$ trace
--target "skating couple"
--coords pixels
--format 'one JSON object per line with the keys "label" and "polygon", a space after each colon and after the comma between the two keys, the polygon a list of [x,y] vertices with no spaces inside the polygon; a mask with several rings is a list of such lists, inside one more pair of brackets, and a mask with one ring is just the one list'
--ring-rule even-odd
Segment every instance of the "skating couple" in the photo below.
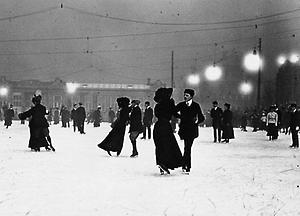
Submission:
{"label": "skating couple", "polygon": [[30,118],[29,124],[30,132],[29,149],[30,147],[32,151],[36,151],[36,152],[40,151],[40,148],[44,147],[48,151],[53,150],[51,151],[55,151],[54,147],[52,145],[51,138],[49,134],[49,128],[48,130],[49,125],[46,118],[45,119],[45,115],[47,115],[46,108],[45,106],[41,105],[41,100],[42,98],[40,90],[39,92],[38,90],[34,96],[33,95],[32,102],[34,105],[32,108],[25,112],[21,113],[18,115],[21,120],[25,120],[26,118]]}
{"label": "skating couple", "polygon": [[[191,149],[194,139],[199,136],[198,129],[198,124],[204,121],[204,116],[199,104],[193,101],[194,90],[190,89],[185,89],[184,94],[184,101],[176,105],[173,99],[171,98],[173,89],[171,88],[159,88],[155,93],[154,101],[157,103],[154,109],[154,113],[157,118],[157,121],[154,126],[153,134],[154,144],[155,144],[156,162],[161,174],[170,174],[170,171],[181,166],[184,173],[189,173],[191,168]],[[184,140],[184,152],[183,157],[181,152],[171,126],[170,121],[173,116],[180,118],[179,131],[178,133],[181,139]]]}
{"label": "skating couple", "polygon": [[111,157],[111,152],[116,152],[118,157],[122,151],[126,126],[129,122],[130,126],[129,131],[129,137],[132,144],[132,149],[133,149],[131,157],[137,157],[138,153],[136,143],[137,138],[143,129],[142,124],[142,117],[141,110],[139,106],[140,100],[132,100],[131,105],[129,107],[130,100],[126,97],[122,97],[117,99],[117,103],[119,108],[117,118],[112,124],[112,129],[104,140],[99,144],[98,143],[98,147],[106,151]]}

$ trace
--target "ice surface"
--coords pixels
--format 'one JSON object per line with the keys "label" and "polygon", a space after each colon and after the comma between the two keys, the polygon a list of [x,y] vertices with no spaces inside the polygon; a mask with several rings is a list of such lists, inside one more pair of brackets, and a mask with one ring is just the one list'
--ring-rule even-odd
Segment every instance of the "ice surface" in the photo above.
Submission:
{"label": "ice surface", "polygon": [[[195,140],[192,150],[192,167],[190,175],[183,175],[180,169],[171,171],[171,175],[161,176],[155,162],[154,145],[153,140],[142,140],[138,138],[137,144],[140,157],[130,159],[131,149],[130,141],[126,132],[123,151],[119,157],[109,157],[107,153],[98,148],[97,145],[111,129],[107,123],[102,123],[100,128],[95,128],[90,124],[86,125],[86,135],[74,133],[72,128],[61,128],[61,125],[51,125],[50,132],[56,152],[48,152],[43,149],[39,152],[32,152],[27,148],[29,136],[28,125],[21,125],[19,121],[14,121],[12,127],[7,129],[1,124],[0,129],[0,216],[20,216],[24,215],[35,216],[78,216],[121,215],[161,216],[165,215],[176,216],[200,215],[241,216],[247,215],[260,216],[278,215],[291,216],[300,215],[300,150],[287,148],[292,143],[289,135],[280,134],[278,141],[268,141],[265,132],[245,132],[235,129],[236,139],[231,140],[229,144],[212,143],[212,128],[200,128],[200,137]],[[184,143],[176,135],[181,149]]]}

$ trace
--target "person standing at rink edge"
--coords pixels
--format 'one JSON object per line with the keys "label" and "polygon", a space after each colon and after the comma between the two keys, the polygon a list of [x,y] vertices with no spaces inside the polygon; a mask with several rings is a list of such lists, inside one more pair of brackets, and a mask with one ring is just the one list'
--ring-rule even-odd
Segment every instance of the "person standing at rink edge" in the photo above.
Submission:
{"label": "person standing at rink edge", "polygon": [[221,142],[221,124],[223,112],[221,108],[219,106],[218,108],[218,103],[217,101],[213,101],[213,107],[210,112],[210,115],[212,119],[213,134],[214,138],[214,142],[216,143],[217,141],[220,142]]}
{"label": "person standing at rink edge", "polygon": [[292,138],[292,146],[291,144],[290,148],[299,148],[299,140],[298,135],[300,124],[300,111],[298,110],[297,109],[297,105],[294,103],[290,105],[290,110],[291,108],[290,115],[290,120],[289,125]]}

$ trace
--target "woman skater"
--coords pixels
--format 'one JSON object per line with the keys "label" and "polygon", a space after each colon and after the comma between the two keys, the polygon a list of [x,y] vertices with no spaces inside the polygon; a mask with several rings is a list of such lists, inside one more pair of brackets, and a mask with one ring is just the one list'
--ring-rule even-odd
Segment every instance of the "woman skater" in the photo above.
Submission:
{"label": "woman skater", "polygon": [[130,100],[126,97],[122,97],[117,99],[117,103],[119,108],[119,114],[117,119],[112,124],[112,129],[104,140],[99,144],[98,143],[98,147],[106,151],[111,157],[111,151],[113,152],[117,152],[117,156],[119,156],[123,147],[124,135],[125,135],[126,125],[129,119],[129,111],[130,113],[129,104]]}
{"label": "woman skater", "polygon": [[51,150],[56,151],[53,147],[51,142],[51,138],[49,134],[49,128],[48,130],[49,125],[46,118],[45,119],[45,115],[47,115],[46,108],[45,106],[41,105],[41,101],[42,97],[40,92],[37,91],[35,95],[33,96],[32,101],[34,105],[32,108],[25,112],[21,113],[18,115],[21,120],[25,120],[27,118],[31,117],[29,123],[30,133],[29,148],[34,151],[40,151],[40,148],[44,146],[47,151]]}
{"label": "woman skater", "polygon": [[157,121],[154,126],[153,134],[154,144],[155,144],[156,162],[161,174],[165,173],[170,174],[169,169],[173,170],[175,168],[182,167],[182,155],[179,147],[173,132],[170,122],[172,115],[175,115],[175,105],[174,101],[171,97],[173,89],[171,88],[159,88],[155,93],[154,101],[157,103],[154,109],[154,113],[158,120]]}

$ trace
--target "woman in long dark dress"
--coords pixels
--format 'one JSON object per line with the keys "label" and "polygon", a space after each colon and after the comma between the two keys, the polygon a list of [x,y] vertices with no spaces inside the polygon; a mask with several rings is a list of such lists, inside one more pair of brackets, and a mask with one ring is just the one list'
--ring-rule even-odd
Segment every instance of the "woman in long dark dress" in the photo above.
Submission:
{"label": "woman in long dark dress", "polygon": [[[25,120],[25,119],[30,117],[29,125],[30,131],[30,136],[29,145],[28,147],[35,151],[40,151],[40,147],[45,147],[46,150],[51,150],[56,151],[55,150],[52,145],[50,136],[49,135],[49,128],[48,130],[49,125],[46,118],[45,119],[45,115],[47,115],[46,108],[45,106],[41,105],[41,99],[42,99],[41,95],[34,95],[33,99],[32,97],[32,102],[34,105],[32,108],[18,115],[21,120]],[[50,144],[51,149],[49,147]]]}
{"label": "woman in long dark dress", "polygon": [[169,169],[173,170],[175,168],[182,167],[182,154],[179,147],[176,139],[173,133],[173,130],[170,121],[173,115],[175,115],[175,104],[173,99],[171,99],[172,92],[172,88],[161,88],[156,91],[155,95],[154,100],[157,103],[154,109],[154,113],[157,118],[157,121],[154,126],[153,132],[153,136],[155,147],[156,159],[156,163],[160,170],[161,174],[165,173],[170,174]]}
{"label": "woman in long dark dress", "polygon": [[130,100],[126,97],[122,97],[117,99],[117,101],[119,108],[119,115],[118,117],[112,125],[112,129],[104,140],[99,144],[98,143],[98,147],[106,151],[111,157],[111,151],[113,152],[117,152],[117,156],[120,155],[121,151],[123,147],[124,138],[126,127],[126,125],[129,119],[129,111],[130,113],[129,104]]}
{"label": "woman in long dark dress", "polygon": [[226,103],[224,105],[224,109],[222,121],[222,138],[225,139],[221,142],[229,143],[229,139],[234,139],[234,134],[232,121],[233,117],[232,111],[230,109],[230,104]]}

